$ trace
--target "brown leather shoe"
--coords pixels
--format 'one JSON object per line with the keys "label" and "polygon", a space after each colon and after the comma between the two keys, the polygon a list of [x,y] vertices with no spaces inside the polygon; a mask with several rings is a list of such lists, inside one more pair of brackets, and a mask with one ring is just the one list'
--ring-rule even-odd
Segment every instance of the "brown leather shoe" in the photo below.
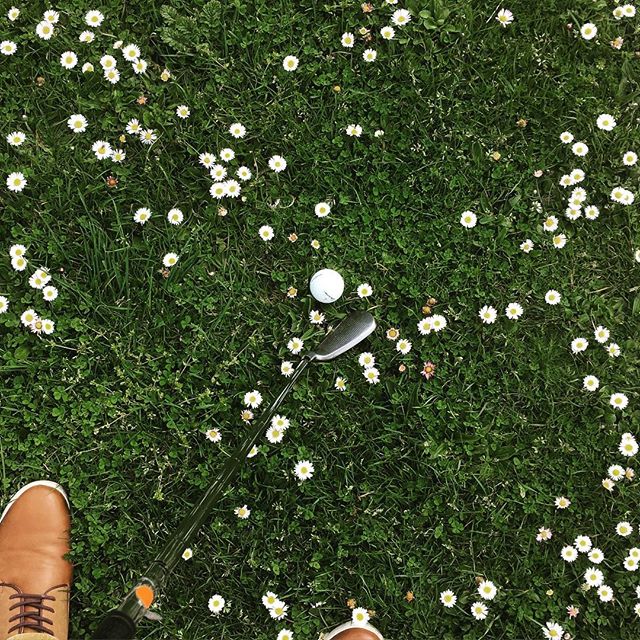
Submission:
{"label": "brown leather shoe", "polygon": [[69,595],[72,579],[72,565],[63,557],[69,550],[70,515],[67,496],[59,485],[48,481],[38,481],[25,486],[12,499],[0,519],[0,639],[9,638],[23,634],[36,634],[44,640],[53,636],[58,640],[68,640]]}
{"label": "brown leather shoe", "polygon": [[369,624],[358,626],[352,624],[352,622],[347,622],[337,627],[327,634],[320,637],[324,640],[383,640],[383,636],[376,628]]}

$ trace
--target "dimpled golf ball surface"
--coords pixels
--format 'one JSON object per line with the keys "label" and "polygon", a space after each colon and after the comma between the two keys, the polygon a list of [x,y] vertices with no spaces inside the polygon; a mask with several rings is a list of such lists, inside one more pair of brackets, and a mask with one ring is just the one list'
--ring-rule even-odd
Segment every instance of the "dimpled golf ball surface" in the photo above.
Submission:
{"label": "dimpled golf ball surface", "polygon": [[310,290],[313,297],[318,301],[322,303],[332,303],[339,299],[344,290],[344,281],[342,277],[337,271],[329,269],[322,269],[314,274],[310,281]]}

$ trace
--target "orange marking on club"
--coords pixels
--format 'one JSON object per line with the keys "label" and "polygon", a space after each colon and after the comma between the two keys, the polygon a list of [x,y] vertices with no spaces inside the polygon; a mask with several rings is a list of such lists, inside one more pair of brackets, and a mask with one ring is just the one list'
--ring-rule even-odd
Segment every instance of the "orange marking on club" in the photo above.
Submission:
{"label": "orange marking on club", "polygon": [[135,593],[138,599],[143,606],[148,609],[154,601],[155,595],[153,589],[149,586],[145,584],[140,584],[135,589]]}

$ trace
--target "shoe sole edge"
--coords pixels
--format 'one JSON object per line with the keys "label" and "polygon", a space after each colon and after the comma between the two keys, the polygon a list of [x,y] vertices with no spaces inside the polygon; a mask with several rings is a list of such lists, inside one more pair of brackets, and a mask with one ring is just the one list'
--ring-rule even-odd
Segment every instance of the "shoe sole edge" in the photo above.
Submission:
{"label": "shoe sole edge", "polygon": [[63,496],[68,507],[70,506],[68,497],[61,485],[55,482],[46,480],[40,480],[29,483],[22,487],[12,496],[4,510],[0,516],[0,523],[2,521],[9,511],[14,502],[29,489],[36,486],[46,486],[59,492]]}
{"label": "shoe sole edge", "polygon": [[384,639],[380,631],[371,625],[369,624],[359,625],[355,625],[351,622],[347,622],[332,630],[330,633],[324,636],[324,640],[331,640],[340,633],[348,629],[355,628],[361,628],[371,632],[377,636],[380,640],[384,640]]}

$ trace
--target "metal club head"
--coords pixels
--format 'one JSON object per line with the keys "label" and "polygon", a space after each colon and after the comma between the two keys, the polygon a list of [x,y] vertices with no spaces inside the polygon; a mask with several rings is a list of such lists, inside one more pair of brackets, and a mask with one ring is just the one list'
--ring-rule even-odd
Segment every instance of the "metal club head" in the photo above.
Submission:
{"label": "metal club head", "polygon": [[350,314],[333,330],[328,334],[318,347],[307,356],[310,360],[325,361],[332,360],[361,342],[374,331],[376,324],[374,318],[370,313],[362,311],[355,311]]}

